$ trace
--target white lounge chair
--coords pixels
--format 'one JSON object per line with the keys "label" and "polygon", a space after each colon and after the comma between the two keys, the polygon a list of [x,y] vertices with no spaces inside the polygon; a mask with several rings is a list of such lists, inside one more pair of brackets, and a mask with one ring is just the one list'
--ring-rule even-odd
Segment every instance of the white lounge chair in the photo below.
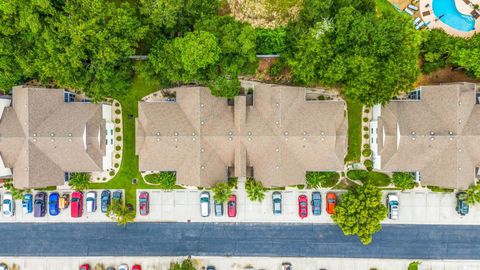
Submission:
{"label": "white lounge chair", "polygon": [[414,25],[416,26],[421,20],[420,16],[419,18],[418,16],[413,22]]}
{"label": "white lounge chair", "polygon": [[413,11],[407,8],[405,8],[404,11],[410,15],[414,16],[412,15],[414,14]]}
{"label": "white lounge chair", "polygon": [[421,28],[423,25],[424,27],[424,23],[425,24],[422,20],[416,27],[417,30]]}
{"label": "white lounge chair", "polygon": [[414,5],[410,4],[409,3],[408,8],[410,8],[411,10],[418,11],[418,7]]}

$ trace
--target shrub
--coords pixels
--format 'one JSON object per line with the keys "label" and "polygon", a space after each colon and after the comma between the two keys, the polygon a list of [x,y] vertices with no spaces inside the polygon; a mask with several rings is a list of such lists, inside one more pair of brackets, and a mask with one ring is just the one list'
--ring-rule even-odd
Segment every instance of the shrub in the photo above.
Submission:
{"label": "shrub", "polygon": [[117,145],[115,148],[116,151],[120,151],[121,150],[121,146]]}
{"label": "shrub", "polygon": [[110,176],[114,176],[115,174],[115,170],[111,170],[109,173]]}
{"label": "shrub", "polygon": [[416,261],[411,262],[408,266],[408,270],[418,270],[418,268],[420,264],[420,262]]}
{"label": "shrub", "polygon": [[121,136],[117,136],[116,139],[117,141],[121,141],[122,137]]}
{"label": "shrub", "polygon": [[119,107],[121,105],[117,102],[116,102],[113,104],[117,107]]}
{"label": "shrub", "polygon": [[121,201],[117,200],[112,200],[112,202],[109,206],[107,211],[106,216],[110,218],[118,223],[118,225],[125,225],[130,222],[133,222],[136,214],[131,205],[124,205]]}
{"label": "shrub", "polygon": [[307,172],[306,175],[306,183],[308,188],[330,187],[334,186],[337,182],[339,178],[339,174],[336,172]]}
{"label": "shrub", "polygon": [[363,120],[363,122],[368,122],[369,121],[368,117],[364,117]]}
{"label": "shrub", "polygon": [[105,177],[103,177],[102,180],[104,180],[104,181],[108,179]]}
{"label": "shrub", "polygon": [[454,191],[454,189],[448,188],[444,188],[436,186],[427,186],[427,188],[428,188],[433,192],[446,193],[450,193]]}
{"label": "shrub", "polygon": [[13,185],[13,180],[11,179],[5,179],[4,182],[4,186],[11,194],[14,200],[20,200],[22,199],[25,192],[28,192],[28,190],[24,190],[15,188]]}
{"label": "shrub", "polygon": [[176,182],[176,173],[172,171],[165,171],[163,172],[156,173],[152,174],[149,174],[144,177],[144,179],[147,183],[159,185],[160,188],[166,190],[171,190],[175,188]]}
{"label": "shrub", "polygon": [[255,29],[257,37],[256,38],[256,50],[257,54],[278,54],[284,51],[286,44],[285,45],[287,34],[283,27],[278,27],[273,29],[265,28],[257,28]]}
{"label": "shrub", "polygon": [[117,153],[116,155],[115,153],[115,158],[118,159],[120,159],[121,155]]}
{"label": "shrub", "polygon": [[269,71],[270,76],[272,77],[276,77],[280,75],[284,68],[284,64],[279,61],[277,61],[277,62],[271,65]]}
{"label": "shrub", "polygon": [[368,169],[366,170],[371,171],[373,168],[373,164],[371,160],[368,159],[364,161],[364,166]]}
{"label": "shrub", "polygon": [[117,124],[120,124],[121,120],[118,118],[117,118],[113,121]]}
{"label": "shrub", "polygon": [[370,111],[367,107],[364,111],[365,113],[369,113]]}
{"label": "shrub", "polygon": [[72,173],[68,182],[69,186],[70,186],[74,189],[80,191],[87,189],[90,182],[90,174],[86,173]]}
{"label": "shrub", "polygon": [[394,185],[402,190],[402,191],[414,188],[416,184],[413,176],[411,173],[401,172],[394,172],[393,174],[392,181]]}
{"label": "shrub", "polygon": [[351,170],[347,172],[347,177],[352,180],[360,180],[362,181],[368,178],[369,172],[365,170]]}
{"label": "shrub", "polygon": [[237,188],[238,181],[238,177],[229,177],[227,180],[228,185],[232,188]]}
{"label": "shrub", "polygon": [[223,203],[227,201],[229,201],[228,200],[232,194],[232,188],[225,182],[219,182],[213,186],[212,190],[214,194],[214,199],[219,203]]}
{"label": "shrub", "polygon": [[365,139],[369,139],[369,134],[364,134],[363,137]]}
{"label": "shrub", "polygon": [[115,133],[116,131],[117,133],[121,131],[121,128],[120,127],[116,127],[115,129]]}
{"label": "shrub", "polygon": [[115,114],[119,115],[121,112],[121,110],[120,109],[116,109],[115,112]]}
{"label": "shrub", "polygon": [[368,126],[364,126],[363,129],[365,131],[369,131],[369,127]]}
{"label": "shrub", "polygon": [[362,152],[362,155],[365,157],[370,157],[372,153],[370,149],[368,147],[366,150],[365,148]]}
{"label": "shrub", "polygon": [[114,165],[115,168],[118,168],[119,166],[118,162],[117,164],[116,162]]}
{"label": "shrub", "polygon": [[370,149],[370,144],[366,143],[368,144],[364,144],[363,147],[365,149]]}
{"label": "shrub", "polygon": [[263,201],[263,200],[265,196],[265,189],[261,181],[256,181],[256,180],[252,178],[248,178],[245,184],[245,188],[247,193],[248,198],[253,202],[254,201],[259,201],[259,202]]}
{"label": "shrub", "polygon": [[191,260],[189,259],[185,259],[181,264],[177,262],[173,263],[173,261],[170,265],[170,270],[196,270],[196,269],[193,264]]}
{"label": "shrub", "polygon": [[375,186],[382,187],[388,186],[391,182],[391,178],[386,174],[379,172],[370,171],[368,176],[367,181],[375,185]]}

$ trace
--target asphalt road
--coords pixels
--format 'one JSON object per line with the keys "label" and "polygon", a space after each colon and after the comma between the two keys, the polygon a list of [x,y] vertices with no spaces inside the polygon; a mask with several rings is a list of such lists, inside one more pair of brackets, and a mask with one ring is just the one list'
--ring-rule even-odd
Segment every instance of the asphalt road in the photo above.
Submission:
{"label": "asphalt road", "polygon": [[437,259],[480,259],[480,226],[384,225],[382,231],[376,234],[372,244],[364,247],[356,237],[345,237],[338,227],[334,225],[302,224],[221,223],[136,223],[121,227],[113,223],[0,223],[0,256],[154,256],[262,256],[285,257],[327,257]]}

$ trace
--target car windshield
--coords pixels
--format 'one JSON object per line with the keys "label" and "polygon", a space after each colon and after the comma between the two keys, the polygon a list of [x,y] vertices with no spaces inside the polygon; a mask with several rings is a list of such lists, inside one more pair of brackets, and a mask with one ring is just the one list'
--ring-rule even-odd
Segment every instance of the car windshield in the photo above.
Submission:
{"label": "car windshield", "polygon": [[306,206],[306,202],[301,202],[300,205],[302,206]]}
{"label": "car windshield", "polygon": [[235,202],[234,201],[230,201],[229,204],[230,206],[234,206],[235,204]]}
{"label": "car windshield", "polygon": [[50,205],[56,205],[57,201],[50,200]]}
{"label": "car windshield", "polygon": [[10,200],[8,199],[6,199],[2,202],[4,202],[4,204],[10,204]]}
{"label": "car windshield", "polygon": [[80,200],[77,198],[72,198],[72,202],[78,202]]}
{"label": "car windshield", "polygon": [[329,201],[329,203],[335,203],[335,199],[331,198],[327,201]]}
{"label": "car windshield", "polygon": [[201,202],[208,202],[208,198],[204,197],[202,199],[201,197]]}
{"label": "car windshield", "polygon": [[147,201],[147,199],[145,198],[140,198],[139,201],[143,203]]}

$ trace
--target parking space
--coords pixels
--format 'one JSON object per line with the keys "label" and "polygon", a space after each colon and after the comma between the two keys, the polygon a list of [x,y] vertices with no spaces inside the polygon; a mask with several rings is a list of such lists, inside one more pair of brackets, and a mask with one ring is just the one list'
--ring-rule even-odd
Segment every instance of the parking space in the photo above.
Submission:
{"label": "parking space", "polygon": [[[60,197],[64,194],[69,194],[71,199],[72,190],[61,190],[59,191],[35,191],[29,194],[33,195],[32,205],[36,194],[40,192],[44,192],[47,194],[46,205],[46,212],[44,217],[34,217],[33,206],[32,207],[32,212],[28,213],[24,213],[22,206],[22,200],[15,200],[15,215],[8,217],[0,213],[0,222],[108,222],[112,220],[100,211],[100,195],[103,190],[87,190],[83,192],[83,213],[81,217],[72,219],[70,205],[65,209],[60,209],[59,214],[55,216],[49,215],[49,195],[54,192],[59,192]],[[97,194],[96,204],[97,208],[95,212],[87,213],[86,208],[86,194],[90,191],[95,191]],[[0,192],[0,197],[3,203],[5,191]]]}

